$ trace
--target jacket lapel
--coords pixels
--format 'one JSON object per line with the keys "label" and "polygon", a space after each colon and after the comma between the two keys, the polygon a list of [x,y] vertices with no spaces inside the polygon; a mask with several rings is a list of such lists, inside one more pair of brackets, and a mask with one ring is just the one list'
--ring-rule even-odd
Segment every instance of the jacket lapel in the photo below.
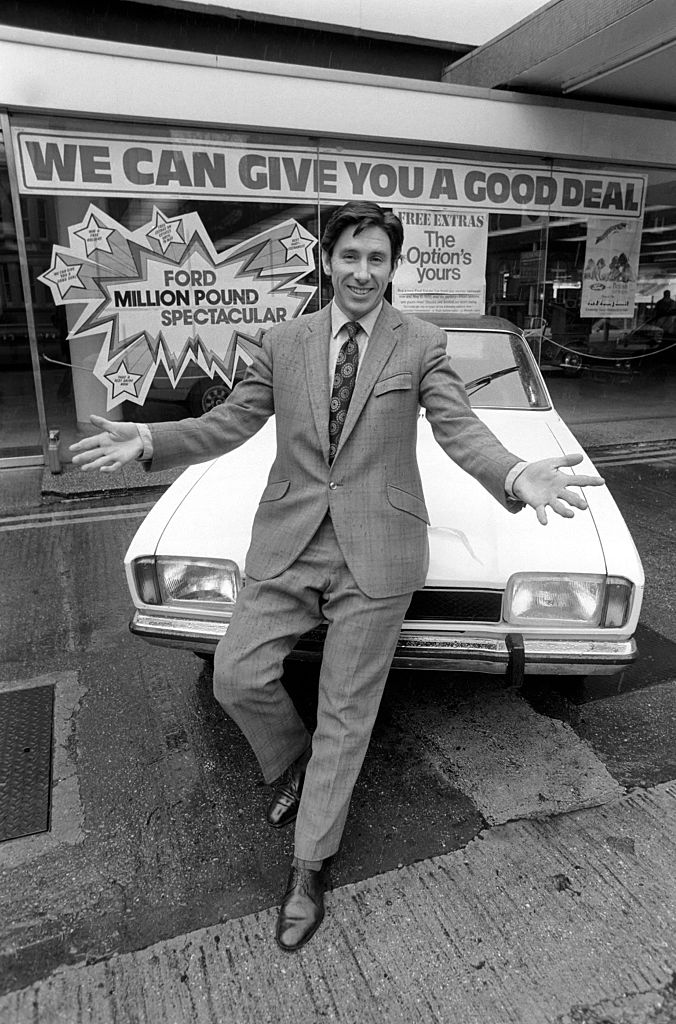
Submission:
{"label": "jacket lapel", "polygon": [[321,443],[323,454],[328,462],[329,448],[328,423],[330,395],[328,362],[329,358],[330,318],[330,303],[314,315],[307,317],[303,339],[306,367],[307,384],[310,403],[317,433]]}
{"label": "jacket lapel", "polygon": [[[368,343],[363,362],[360,366],[355,387],[339,442],[336,458],[352,431],[370,394],[398,340],[398,329],[402,324],[402,319],[396,310],[385,301]],[[326,417],[328,421],[328,388],[327,390]]]}

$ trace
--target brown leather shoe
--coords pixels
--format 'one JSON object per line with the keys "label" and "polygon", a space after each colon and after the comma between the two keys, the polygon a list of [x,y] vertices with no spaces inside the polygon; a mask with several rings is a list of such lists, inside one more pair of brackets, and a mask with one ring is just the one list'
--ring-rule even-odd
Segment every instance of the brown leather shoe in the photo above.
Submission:
{"label": "brown leather shoe", "polygon": [[306,770],[306,765],[301,766],[295,761],[281,777],[277,784],[267,809],[266,819],[269,825],[277,829],[281,829],[293,821],[297,816]]}
{"label": "brown leather shoe", "polygon": [[319,927],[324,917],[324,895],[328,882],[328,869],[326,863],[320,870],[314,870],[309,868],[293,866],[290,873],[286,892],[279,913],[276,931],[276,940],[281,949],[287,952],[295,952],[308,942]]}

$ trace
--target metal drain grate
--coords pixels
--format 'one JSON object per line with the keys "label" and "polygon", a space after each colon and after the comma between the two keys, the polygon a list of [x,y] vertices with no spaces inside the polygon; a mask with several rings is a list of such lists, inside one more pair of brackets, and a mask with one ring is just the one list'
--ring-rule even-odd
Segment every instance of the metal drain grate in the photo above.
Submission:
{"label": "metal drain grate", "polygon": [[0,693],[0,842],[49,830],[50,820],[53,709],[54,703],[54,686],[42,686]]}

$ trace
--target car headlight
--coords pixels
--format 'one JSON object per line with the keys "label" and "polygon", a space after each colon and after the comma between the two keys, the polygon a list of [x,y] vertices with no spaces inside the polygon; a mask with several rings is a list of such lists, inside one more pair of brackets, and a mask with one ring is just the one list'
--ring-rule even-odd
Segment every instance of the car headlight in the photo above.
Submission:
{"label": "car headlight", "polygon": [[505,620],[512,624],[527,626],[545,625],[587,626],[592,627],[617,628],[623,626],[628,619],[633,588],[631,582],[623,578],[592,574],[517,573],[509,579],[505,593],[503,613]]}
{"label": "car headlight", "polygon": [[198,603],[206,607],[222,611],[225,605],[234,605],[242,583],[241,573],[237,564],[230,560],[188,559],[159,556],[155,557],[145,557],[134,560],[132,567],[138,595],[144,603],[152,605],[166,605],[193,606]]}

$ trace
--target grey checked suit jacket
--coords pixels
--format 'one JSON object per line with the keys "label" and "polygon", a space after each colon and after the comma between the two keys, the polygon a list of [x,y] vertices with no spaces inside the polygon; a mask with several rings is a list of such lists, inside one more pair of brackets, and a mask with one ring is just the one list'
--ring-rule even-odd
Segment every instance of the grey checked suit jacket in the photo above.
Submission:
{"label": "grey checked suit jacket", "polygon": [[470,408],[463,385],[449,364],[444,332],[427,322],[404,315],[385,302],[363,359],[334,462],[329,466],[328,412],[329,408],[328,350],[330,329],[330,307],[274,327],[264,335],[259,355],[226,402],[200,418],[152,425],[153,457],[148,467],[152,471],[205,461],[236,448],[254,434],[273,413],[276,417],[277,453],[255,517],[245,572],[256,579],[272,578],[288,568],[307,545],[328,511],[345,560],[360,588],[370,597],[388,597],[416,590],[424,585],[428,564],[427,515],[416,457],[418,407],[424,407],[436,439],[449,456],[479,481],[502,504],[514,512],[523,506],[506,498],[504,487],[507,472],[520,459],[505,449]]}

